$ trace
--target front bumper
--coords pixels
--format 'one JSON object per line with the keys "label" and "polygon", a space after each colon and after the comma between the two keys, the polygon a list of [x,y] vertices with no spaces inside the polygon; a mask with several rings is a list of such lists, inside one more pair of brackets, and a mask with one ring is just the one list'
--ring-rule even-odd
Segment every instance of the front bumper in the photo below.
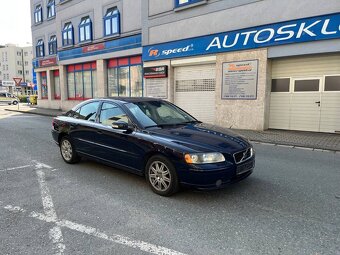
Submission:
{"label": "front bumper", "polygon": [[233,164],[224,164],[224,167],[219,164],[214,166],[208,164],[206,165],[202,165],[198,168],[191,168],[189,165],[186,169],[182,166],[181,170],[177,171],[181,186],[189,187],[202,190],[210,190],[219,189],[224,187],[228,185],[242,180],[248,177],[252,173],[255,166],[255,157],[253,157],[239,165]]}

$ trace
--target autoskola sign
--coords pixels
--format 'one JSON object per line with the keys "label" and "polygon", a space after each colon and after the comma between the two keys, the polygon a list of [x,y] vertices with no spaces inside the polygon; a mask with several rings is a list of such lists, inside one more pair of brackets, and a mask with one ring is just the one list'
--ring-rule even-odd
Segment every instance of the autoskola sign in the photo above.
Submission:
{"label": "autoskola sign", "polygon": [[250,49],[264,47],[287,44],[313,41],[340,38],[340,13],[335,14],[284,22],[256,27],[235,31],[228,32],[188,39],[162,44],[143,47],[143,61],[150,61],[155,60],[208,54],[232,51]]}

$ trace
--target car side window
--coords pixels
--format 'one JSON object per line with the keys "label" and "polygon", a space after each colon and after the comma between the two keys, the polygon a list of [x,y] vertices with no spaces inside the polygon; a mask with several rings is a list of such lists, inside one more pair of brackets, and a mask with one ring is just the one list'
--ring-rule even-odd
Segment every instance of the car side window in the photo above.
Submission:
{"label": "car side window", "polygon": [[108,103],[103,103],[100,113],[100,120],[99,118],[100,123],[106,126],[112,126],[113,123],[119,121],[123,121],[127,123],[129,123],[129,120],[127,116],[123,110],[121,108],[114,104]]}
{"label": "car side window", "polygon": [[99,106],[99,102],[92,102],[83,106],[79,109],[78,109],[74,115],[75,118],[91,121],[95,121],[96,117],[96,114]]}

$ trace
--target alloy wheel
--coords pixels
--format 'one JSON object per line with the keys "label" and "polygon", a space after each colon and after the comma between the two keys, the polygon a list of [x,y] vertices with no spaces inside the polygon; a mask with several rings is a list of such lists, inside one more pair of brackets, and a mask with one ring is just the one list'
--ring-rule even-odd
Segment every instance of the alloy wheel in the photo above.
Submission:
{"label": "alloy wheel", "polygon": [[168,190],[171,184],[171,176],[170,172],[168,168],[163,162],[159,161],[154,161],[149,167],[148,172],[149,180],[152,187],[158,191],[159,191],[163,192]]}
{"label": "alloy wheel", "polygon": [[61,151],[63,158],[67,161],[71,161],[73,153],[73,151],[71,143],[66,139],[65,138],[62,142],[61,147]]}

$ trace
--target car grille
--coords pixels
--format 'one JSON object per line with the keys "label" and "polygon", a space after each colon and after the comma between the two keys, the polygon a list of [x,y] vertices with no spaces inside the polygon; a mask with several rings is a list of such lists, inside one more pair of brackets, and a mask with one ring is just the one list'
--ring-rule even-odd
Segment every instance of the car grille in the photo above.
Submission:
{"label": "car grille", "polygon": [[234,158],[234,159],[237,164],[241,163],[247,160],[253,156],[253,151],[251,147],[247,149],[233,154]]}

